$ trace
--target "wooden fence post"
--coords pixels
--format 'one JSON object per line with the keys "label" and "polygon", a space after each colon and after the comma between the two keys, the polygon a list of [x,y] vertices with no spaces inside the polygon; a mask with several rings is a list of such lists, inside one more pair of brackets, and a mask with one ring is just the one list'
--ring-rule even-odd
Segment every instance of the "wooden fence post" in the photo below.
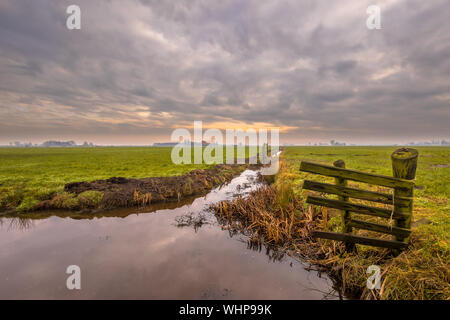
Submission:
{"label": "wooden fence post", "polygon": [[[342,216],[343,230],[344,233],[352,233],[352,228],[349,224],[351,219],[351,215],[350,211],[342,210],[341,213]],[[347,180],[343,178],[335,178],[335,184],[339,186],[346,187],[347,185]],[[345,168],[345,162],[342,160],[338,160],[333,163],[334,167]],[[347,250],[354,250],[355,246],[353,243],[346,242],[345,244]],[[338,199],[342,201],[348,201],[350,197],[342,196],[338,196]]]}
{"label": "wooden fence post", "polygon": [[[393,173],[393,177],[409,180],[415,179],[418,159],[418,152],[416,149],[406,148],[400,148],[393,152],[391,156]],[[396,227],[409,229],[411,228],[411,224],[413,208],[413,191],[414,187],[412,186],[406,188],[396,187],[394,190],[394,212],[403,214],[407,217],[396,220]],[[397,197],[409,198],[408,204],[399,204],[395,201]],[[404,236],[398,235],[394,238],[398,241],[409,242],[409,236]]]}

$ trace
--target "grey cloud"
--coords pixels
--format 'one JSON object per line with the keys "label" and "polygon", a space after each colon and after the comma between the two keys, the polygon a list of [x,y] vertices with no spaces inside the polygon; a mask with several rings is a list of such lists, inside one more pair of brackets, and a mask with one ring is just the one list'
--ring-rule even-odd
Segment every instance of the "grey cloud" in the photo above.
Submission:
{"label": "grey cloud", "polygon": [[65,9],[73,1],[29,0],[7,0],[0,4],[0,85],[0,143],[7,142],[17,136],[47,137],[49,133],[74,136],[97,135],[112,143],[120,136],[128,136],[132,144],[134,135],[148,135],[148,140],[169,139],[172,127],[195,120],[210,122],[242,121],[249,124],[262,122],[295,129],[284,137],[291,142],[313,139],[347,139],[359,142],[366,140],[393,141],[406,138],[450,137],[450,44],[448,37],[450,14],[447,1],[381,1],[382,30],[368,30],[365,25],[366,15],[365,9],[372,1],[242,1],[234,0],[216,1],[186,0],[174,1],[146,0],[77,1],[82,10],[82,30],[70,31],[65,28]]}

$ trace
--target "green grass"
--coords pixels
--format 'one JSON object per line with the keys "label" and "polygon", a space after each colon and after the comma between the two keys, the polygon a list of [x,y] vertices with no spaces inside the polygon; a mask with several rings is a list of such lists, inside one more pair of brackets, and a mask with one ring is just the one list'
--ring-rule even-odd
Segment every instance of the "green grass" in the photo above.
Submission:
{"label": "green grass", "polygon": [[[382,262],[377,262],[382,268],[390,270],[385,276],[386,284],[385,289],[379,297],[389,299],[424,299],[435,298],[446,299],[450,298],[449,272],[448,267],[450,263],[450,168],[445,165],[450,165],[450,147],[416,147],[419,152],[419,157],[415,183],[419,188],[414,191],[414,199],[412,247],[396,258]],[[333,183],[333,178],[329,178],[299,171],[300,162],[304,160],[332,165],[334,161],[341,159],[345,161],[346,168],[390,176],[392,176],[392,170],[390,156],[397,147],[286,147],[282,155],[284,165],[276,180],[288,180],[293,183],[295,195],[304,199],[308,191],[301,189],[304,179]],[[335,263],[346,266],[346,281],[364,289],[366,276],[365,269],[383,256],[384,249],[362,246],[357,255],[351,255],[343,257],[336,257]],[[338,215],[332,218],[328,224],[328,230],[335,231],[340,231],[342,218]],[[366,185],[366,189],[388,192],[390,189]],[[348,182],[353,186],[363,186],[363,184]]]}
{"label": "green grass", "polygon": [[[185,164],[176,165],[172,163],[171,156],[172,147],[97,147],[93,148],[0,148],[0,209],[14,209],[18,211],[28,211],[40,201],[49,199],[56,195],[61,199],[63,208],[75,208],[79,205],[88,204],[96,199],[86,200],[84,196],[78,199],[68,198],[63,192],[64,185],[70,182],[89,181],[114,177],[137,178],[172,176],[185,174],[196,169],[205,169],[212,166],[205,164]],[[194,153],[192,148],[191,155],[193,163]],[[248,157],[249,151],[247,147],[245,152]],[[227,155],[224,149],[223,156]]]}
{"label": "green grass", "polygon": [[16,208],[20,211],[26,211],[39,201],[51,198],[54,194],[62,192],[63,188],[66,183],[78,181],[90,181],[100,179],[105,179],[115,176],[130,178],[138,178],[162,176],[182,175],[196,169],[208,168],[208,165],[174,165],[171,160],[171,147],[100,147],[98,148],[0,148],[0,207]]}
{"label": "green grass", "polygon": [[[30,210],[37,202],[51,198],[60,202],[61,208],[76,208],[82,206],[95,206],[102,198],[102,193],[90,192],[83,193],[75,198],[63,191],[64,185],[69,182],[105,179],[115,176],[130,178],[181,175],[195,169],[208,168],[208,165],[174,165],[171,160],[171,148],[137,147],[106,147],[102,148],[0,148],[0,207],[25,211]],[[416,184],[420,189],[415,190],[412,247],[398,257],[387,261],[380,261],[383,252],[376,248],[362,246],[358,254],[330,258],[345,268],[347,281],[363,288],[367,277],[365,270],[369,264],[379,264],[382,270],[390,270],[384,277],[386,286],[381,298],[398,299],[450,298],[450,274],[448,270],[450,251],[449,239],[450,233],[450,207],[449,203],[450,189],[450,168],[445,166],[450,164],[450,147],[418,147],[419,159],[416,177]],[[392,174],[390,155],[396,148],[392,147],[285,147],[282,156],[282,167],[276,179],[280,183],[286,182],[286,196],[304,198],[305,194],[301,187],[304,179],[333,182],[333,179],[311,174],[299,172],[300,161],[305,160],[331,164],[336,160],[343,159],[347,168],[391,176]],[[339,216],[335,216],[328,223],[328,230],[337,231],[341,223]]]}

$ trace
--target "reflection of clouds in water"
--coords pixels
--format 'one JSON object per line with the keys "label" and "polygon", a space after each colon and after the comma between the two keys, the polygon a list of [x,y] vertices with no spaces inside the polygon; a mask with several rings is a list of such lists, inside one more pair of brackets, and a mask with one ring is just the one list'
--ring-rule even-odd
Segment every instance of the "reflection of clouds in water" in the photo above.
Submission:
{"label": "reflection of clouds in water", "polygon": [[230,200],[239,196],[246,197],[250,192],[256,190],[264,184],[258,181],[258,171],[249,170],[245,170],[241,175],[235,178],[228,184],[217,187],[204,197],[196,199],[192,204],[175,210],[176,211],[188,211],[188,213],[178,216],[173,220],[177,221],[174,225],[178,227],[193,227],[195,233],[201,226],[215,224],[218,222],[217,217],[213,214],[209,208],[211,204],[226,200]]}
{"label": "reflection of clouds in water", "polygon": [[[326,281],[308,273],[299,262],[294,269],[288,257],[284,259],[264,247],[247,249],[247,242],[231,240],[229,234],[217,226],[207,226],[198,229],[196,233],[190,228],[177,228],[175,218],[189,213],[204,214],[214,219],[214,215],[207,210],[209,203],[232,198],[227,192],[236,191],[237,186],[249,181],[254,174],[250,171],[233,180],[230,184],[216,189],[206,196],[196,199],[192,204],[169,210],[160,210],[149,214],[129,215],[125,218],[113,217],[77,220],[66,218],[52,217],[40,220],[32,229],[18,229],[23,225],[28,226],[26,221],[11,222],[15,227],[8,232],[0,232],[0,270],[8,275],[8,281],[0,277],[0,298],[64,298],[105,299],[126,298],[149,299],[196,299],[205,298],[272,299],[283,298],[310,299],[323,297],[320,293],[309,290],[305,287],[310,276],[319,290],[327,290],[331,287]],[[68,291],[65,286],[66,275],[65,270],[70,263],[80,265],[82,272],[82,290],[76,293]],[[264,286],[260,285],[264,278]]]}

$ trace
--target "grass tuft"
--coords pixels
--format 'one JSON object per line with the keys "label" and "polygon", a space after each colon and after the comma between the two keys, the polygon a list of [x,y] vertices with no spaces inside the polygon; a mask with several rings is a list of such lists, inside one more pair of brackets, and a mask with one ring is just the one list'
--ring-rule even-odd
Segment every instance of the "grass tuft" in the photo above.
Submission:
{"label": "grass tuft", "polygon": [[98,191],[91,190],[80,193],[77,197],[78,203],[82,208],[97,208],[100,204],[103,198],[104,194],[105,193]]}

